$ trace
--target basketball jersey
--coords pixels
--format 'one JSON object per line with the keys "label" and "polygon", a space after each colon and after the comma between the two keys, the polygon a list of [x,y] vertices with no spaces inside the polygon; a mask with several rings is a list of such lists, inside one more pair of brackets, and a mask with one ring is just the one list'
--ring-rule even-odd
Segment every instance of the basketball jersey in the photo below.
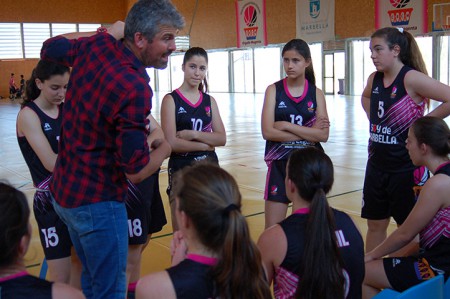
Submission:
{"label": "basketball jersey", "polygon": [[[186,98],[182,94],[178,89],[177,89],[170,93],[174,101],[175,105],[175,113],[176,131],[189,130],[193,130],[205,132],[212,132],[212,122],[211,99],[209,95],[199,91],[200,97],[197,103],[193,104]],[[204,154],[204,152],[196,152],[178,153],[172,152],[172,156],[195,156]]]}
{"label": "basketball jersey", "polygon": [[378,71],[374,76],[370,100],[370,121],[369,156],[369,161],[374,166],[382,169],[388,172],[395,172],[412,170],[414,167],[405,146],[409,128],[415,120],[423,116],[425,106],[423,101],[421,104],[416,104],[407,92],[404,85],[404,76],[413,68],[403,66],[396,78],[390,86],[384,87],[383,80],[384,74]]}
{"label": "basketball jersey", "polygon": [[[312,85],[305,78],[305,82],[303,94],[299,97],[293,97],[290,93],[287,86],[287,79],[285,78],[275,83],[276,90],[275,101],[275,110],[274,121],[286,121],[300,126],[311,127],[315,123],[317,103],[316,98],[316,86]],[[316,146],[316,143],[305,140],[281,142],[278,142],[267,140],[265,150],[265,160],[267,164],[274,160],[279,160],[288,159],[289,154],[292,150],[312,146]]]}
{"label": "basketball jersey", "polygon": [[[435,270],[444,272],[445,278],[450,277],[450,206],[438,211],[431,221],[420,233],[420,247],[422,248],[420,256],[425,258]],[[435,173],[435,175],[442,174],[450,176],[450,161],[445,164],[440,166]]]}
{"label": "basketball jersey", "polygon": [[54,283],[29,275],[25,272],[20,273],[3,278],[0,279],[0,298],[28,299],[30,298],[37,299],[52,299],[52,284]]}
{"label": "basketball jersey", "polygon": [[[62,110],[63,104],[59,104],[59,113],[56,119],[53,118],[44,113],[34,102],[26,103],[26,106],[34,111],[38,116],[41,124],[41,128],[51,147],[52,151],[56,154],[58,153],[58,144],[62,119]],[[18,136],[18,143],[25,160],[30,171],[34,186],[39,187],[44,181],[48,181],[52,174],[46,169],[24,135],[21,137]]]}
{"label": "basketball jersey", "polygon": [[[304,211],[295,213],[279,223],[286,236],[288,245],[286,255],[283,261],[277,269],[274,278],[274,292],[276,298],[290,298],[294,296],[296,291],[299,279],[298,275],[303,256],[306,233],[305,233],[308,218],[307,209],[300,209]],[[364,264],[364,244],[361,236],[358,230],[349,216],[343,212],[333,209],[336,226],[336,237],[341,257],[344,263],[346,284],[345,289],[346,298],[358,299],[362,297],[362,291],[361,287],[363,280],[365,271]]]}
{"label": "basketball jersey", "polygon": [[207,263],[193,260],[189,256],[187,258],[177,265],[168,269],[167,270],[174,287],[177,299],[203,299],[214,298],[213,294],[214,292],[214,283],[209,272],[212,266],[211,263]]}

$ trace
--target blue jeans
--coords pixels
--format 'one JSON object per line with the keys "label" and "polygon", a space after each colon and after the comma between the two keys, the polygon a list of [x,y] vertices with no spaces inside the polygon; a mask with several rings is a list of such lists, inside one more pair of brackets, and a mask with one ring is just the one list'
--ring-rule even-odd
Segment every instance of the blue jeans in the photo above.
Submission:
{"label": "blue jeans", "polygon": [[104,202],[81,206],[76,208],[63,208],[53,200],[54,209],[61,218],[67,225],[74,247],[83,266],[81,280],[83,292],[87,299],[92,298],[98,299],[103,298],[125,298],[126,292],[126,272],[128,241],[128,237],[127,214],[125,204],[113,201]]}

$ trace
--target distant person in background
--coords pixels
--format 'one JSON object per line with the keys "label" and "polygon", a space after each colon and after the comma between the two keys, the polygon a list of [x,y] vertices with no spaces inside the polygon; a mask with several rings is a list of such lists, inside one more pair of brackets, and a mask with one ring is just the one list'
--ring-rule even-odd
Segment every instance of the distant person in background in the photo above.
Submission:
{"label": "distant person in background", "polygon": [[6,183],[0,181],[0,285],[0,298],[23,299],[82,299],[84,297],[81,291],[64,284],[56,282],[54,283],[29,275],[26,269],[24,258],[30,243],[32,230],[29,221],[30,211],[25,194]]}
{"label": "distant person in background", "polygon": [[16,97],[16,93],[17,95],[18,90],[17,86],[15,82],[14,73],[11,73],[9,81],[9,90],[10,96],[9,96],[11,100],[14,100]]}
{"label": "distant person in background", "polygon": [[23,97],[23,95],[25,88],[25,82],[24,75],[20,75],[21,77],[19,91],[20,97]]}

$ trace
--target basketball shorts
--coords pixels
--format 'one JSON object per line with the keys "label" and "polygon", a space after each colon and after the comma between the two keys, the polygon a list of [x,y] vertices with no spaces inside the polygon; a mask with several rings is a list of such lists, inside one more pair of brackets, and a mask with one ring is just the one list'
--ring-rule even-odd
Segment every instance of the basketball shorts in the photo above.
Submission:
{"label": "basketball shorts", "polygon": [[421,258],[409,256],[410,257],[404,257],[384,258],[383,263],[386,275],[393,289],[401,292],[407,289],[424,281],[434,277],[439,274],[430,266],[425,258]]}
{"label": "basketball shorts", "polygon": [[65,223],[60,218],[55,211],[52,204],[52,199],[49,191],[36,191],[34,196],[33,209],[36,221],[38,226],[40,239],[46,259],[51,260],[69,257],[71,256],[71,251],[72,243],[68,229]]}
{"label": "basketball shorts", "polygon": [[379,220],[386,219],[393,217],[397,224],[402,224],[407,217],[414,206],[421,187],[429,177],[429,171],[423,167],[416,168],[415,170],[396,173],[385,172],[375,167],[368,161],[366,169],[363,191],[362,210],[361,217],[372,220]]}
{"label": "basketball shorts", "polygon": [[168,186],[166,191],[169,196],[169,200],[171,197],[171,193],[173,181],[174,174],[178,171],[197,162],[204,161],[219,165],[217,154],[213,151],[206,152],[202,152],[198,154],[193,155],[183,156],[174,155],[170,157],[168,164]]}
{"label": "basketball shorts", "polygon": [[148,235],[162,230],[163,227],[167,222],[159,188],[159,171],[138,184],[134,184],[128,181],[128,194],[126,202],[128,221],[128,225],[129,245],[136,245],[145,244],[147,241]]}
{"label": "basketball shorts", "polygon": [[274,160],[268,164],[268,170],[266,178],[266,183],[265,188],[264,199],[269,201],[278,202],[286,204],[289,204],[290,202],[286,195],[285,183],[286,171],[287,160],[285,159],[283,160]]}

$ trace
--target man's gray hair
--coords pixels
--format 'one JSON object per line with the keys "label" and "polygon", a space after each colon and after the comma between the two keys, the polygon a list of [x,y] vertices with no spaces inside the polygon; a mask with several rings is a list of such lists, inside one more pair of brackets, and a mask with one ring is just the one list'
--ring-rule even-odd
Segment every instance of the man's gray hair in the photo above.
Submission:
{"label": "man's gray hair", "polygon": [[127,16],[125,21],[124,38],[130,41],[134,41],[134,35],[137,31],[141,33],[151,42],[155,36],[160,30],[160,26],[164,25],[175,28],[179,30],[183,28],[185,24],[183,16],[179,13],[173,4],[168,0],[140,0],[134,4]]}

